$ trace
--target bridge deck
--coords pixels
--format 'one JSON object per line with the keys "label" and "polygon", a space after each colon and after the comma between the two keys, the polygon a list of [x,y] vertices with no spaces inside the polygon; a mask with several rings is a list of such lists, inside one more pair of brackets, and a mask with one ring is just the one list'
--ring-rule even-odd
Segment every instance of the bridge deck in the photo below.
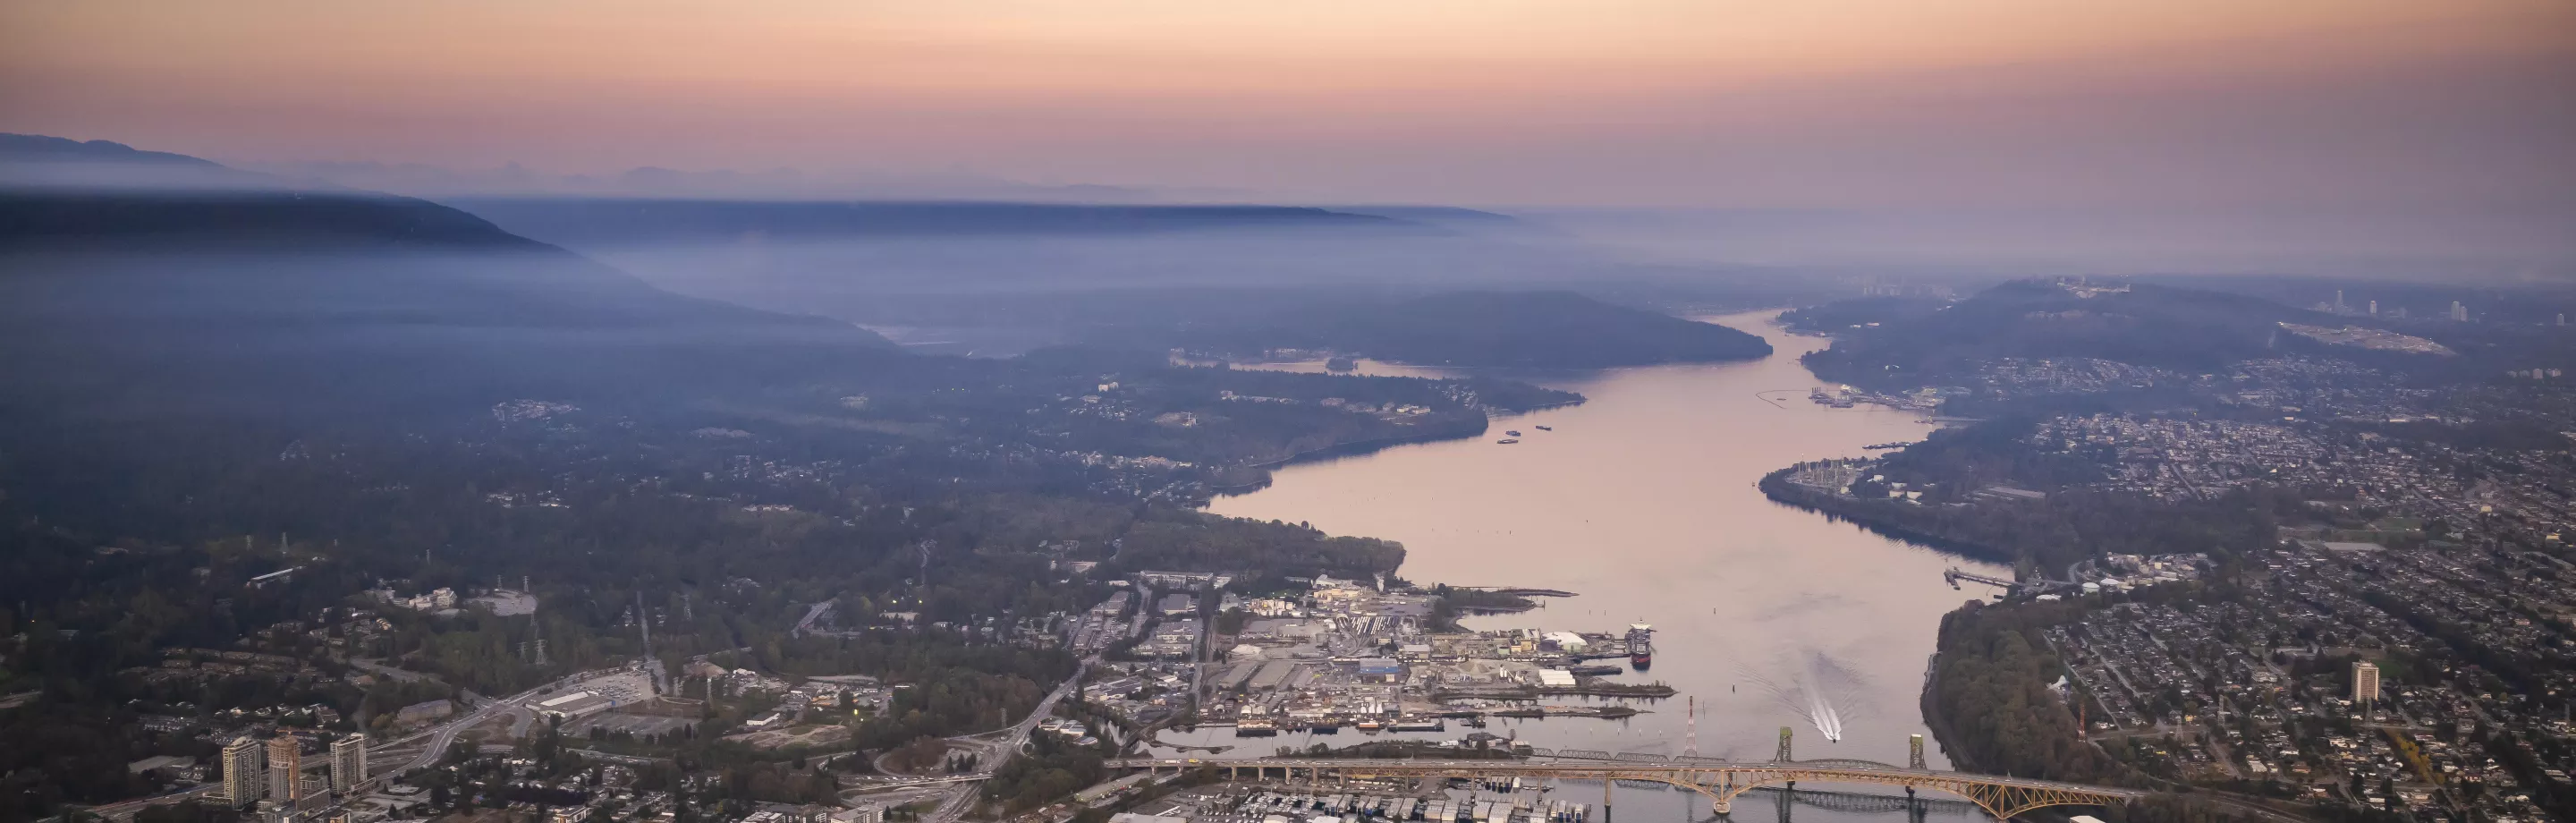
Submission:
{"label": "bridge deck", "polygon": [[1329,772],[1342,777],[1528,777],[1593,780],[1646,780],[1707,794],[1716,812],[1727,813],[1733,799],[1767,784],[1805,781],[1899,786],[1908,790],[1931,789],[1961,796],[2002,821],[2047,805],[2109,805],[2147,794],[2140,790],[2003,776],[1900,767],[1859,760],[1781,761],[1742,761],[1631,755],[1607,758],[1551,756],[1505,759],[1305,758],[1218,760],[1186,758],[1138,758],[1109,761],[1109,767],[1123,769],[1197,768],[1278,770],[1293,778],[1299,771],[1312,781]]}
{"label": "bridge deck", "polygon": [[1846,773],[1853,777],[1882,778],[1908,776],[1967,781],[1997,786],[2091,792],[2128,797],[2141,797],[2148,793],[2134,789],[1963,772],[1907,768],[1868,761],[1844,760],[1794,761],[1734,761],[1700,758],[1674,758],[1662,760],[1603,760],[1574,758],[1472,759],[1271,758],[1236,760],[1173,758],[1132,758],[1108,761],[1110,768],[1266,767],[1339,771],[1406,770],[1472,771],[1499,776],[1548,776],[1595,780],[1604,774],[1625,774],[1639,771],[1833,774]]}

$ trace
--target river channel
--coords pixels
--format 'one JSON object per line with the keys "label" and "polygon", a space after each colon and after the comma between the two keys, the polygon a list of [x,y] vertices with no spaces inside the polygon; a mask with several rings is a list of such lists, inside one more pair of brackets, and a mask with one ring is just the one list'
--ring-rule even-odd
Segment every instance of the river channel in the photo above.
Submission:
{"label": "river channel", "polygon": [[[1653,668],[1619,679],[1672,684],[1681,696],[1637,706],[1647,712],[1622,721],[1572,719],[1497,721],[1487,730],[1543,746],[1680,755],[1689,747],[1688,699],[1697,700],[1697,749],[1703,756],[1769,759],[1780,727],[1794,728],[1798,758],[1849,757],[1904,764],[1910,734],[1927,734],[1917,700],[1941,615],[1985,591],[1953,591],[1941,577],[1949,565],[1996,574],[2005,571],[1768,501],[1754,485],[1763,474],[1798,461],[1869,454],[1867,444],[1918,440],[1933,428],[1919,413],[1872,406],[1836,410],[1807,400],[1818,381],[1797,359],[1827,341],[1787,333],[1774,322],[1776,311],[1699,318],[1765,336],[1776,352],[1752,362],[1511,376],[1586,395],[1581,405],[1498,419],[1484,438],[1413,445],[1283,468],[1269,487],[1212,502],[1215,514],[1310,523],[1328,533],[1386,538],[1406,546],[1401,576],[1416,582],[1553,588],[1578,593],[1525,613],[1472,618],[1469,627],[1618,632],[1634,621],[1656,627]],[[1239,739],[1223,728],[1162,735],[1165,741],[1239,746],[1219,757],[1267,755],[1281,745],[1350,745],[1372,737],[1356,734]],[[1366,373],[1438,375],[1439,371],[1363,362]],[[1465,730],[1447,731],[1403,736],[1452,739]],[[1926,754],[1936,769],[1947,763],[1934,744]],[[1506,430],[1521,432],[1516,444],[1497,444]],[[1823,727],[1838,727],[1840,742],[1829,741]]]}

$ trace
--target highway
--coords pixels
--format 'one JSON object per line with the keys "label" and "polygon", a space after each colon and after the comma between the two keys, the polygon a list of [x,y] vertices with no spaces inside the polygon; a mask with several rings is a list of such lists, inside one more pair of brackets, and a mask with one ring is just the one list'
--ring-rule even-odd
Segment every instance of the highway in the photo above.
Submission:
{"label": "highway", "polygon": [[1009,757],[1022,749],[1039,723],[1051,715],[1054,707],[1062,700],[1076,692],[1088,671],[1100,658],[1096,656],[1083,660],[1075,673],[1039,703],[1023,721],[1007,730],[1007,734],[997,742],[972,738],[955,738],[952,742],[964,743],[983,750],[986,754],[979,761],[977,770],[969,775],[961,775],[956,789],[946,796],[937,808],[920,819],[925,823],[956,823],[973,805],[973,800],[978,793],[974,784],[988,778]]}
{"label": "highway", "polygon": [[834,601],[829,600],[812,604],[799,622],[791,629],[790,637],[801,637],[810,630],[815,622],[834,608]]}
{"label": "highway", "polygon": [[[426,739],[426,747],[412,759],[402,764],[387,767],[371,766],[370,772],[385,775],[398,775],[416,768],[425,768],[435,763],[458,734],[502,713],[517,713],[533,717],[524,707],[526,702],[551,686],[560,685],[560,681],[535,688],[498,700],[483,701],[467,692],[460,701],[470,705],[479,701],[481,705],[460,716],[441,724],[370,749],[370,759],[380,753],[388,753],[408,747],[412,742]],[[523,719],[515,727],[524,729],[525,723]]]}
{"label": "highway", "polygon": [[[999,740],[987,739],[990,733],[949,739],[951,743],[978,750],[981,755],[976,772],[958,776],[958,789],[947,795],[936,809],[921,818],[921,823],[956,823],[972,806],[977,793],[973,784],[989,778],[1000,765],[1023,748],[1039,723],[1050,716],[1058,703],[1075,693],[1090,669],[1100,662],[1100,656],[1094,655],[1082,661],[1074,674],[1047,696],[1018,724],[1010,728]],[[1140,588],[1137,612],[1131,617],[1126,637],[1138,637],[1152,616],[1152,591]]]}
{"label": "highway", "polygon": [[890,790],[862,789],[844,790],[839,797],[842,805],[854,807],[862,803],[876,804],[883,808],[889,809],[931,799],[940,799],[953,790],[950,786],[942,784],[894,788]]}
{"label": "highway", "polygon": [[216,781],[156,796],[91,807],[83,811],[102,819],[129,819],[146,807],[175,803],[218,792],[222,787],[221,781]]}

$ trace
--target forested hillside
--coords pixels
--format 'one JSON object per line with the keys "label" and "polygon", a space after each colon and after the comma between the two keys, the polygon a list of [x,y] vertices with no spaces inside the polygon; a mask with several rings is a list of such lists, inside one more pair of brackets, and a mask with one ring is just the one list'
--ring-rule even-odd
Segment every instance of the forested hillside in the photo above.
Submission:
{"label": "forested hillside", "polygon": [[[1806,355],[1804,361],[1822,377],[1861,386],[1896,389],[1961,382],[1974,375],[1982,362],[2002,358],[2094,358],[2197,375],[2246,359],[2325,350],[2324,345],[2281,331],[2283,321],[2337,328],[2349,325],[2384,327],[2389,321],[2336,317],[2244,295],[2144,284],[2099,288],[2045,281],[2011,281],[1929,313],[1889,306],[1878,311],[1856,306],[1852,317],[1881,317],[1873,327],[1828,329],[1836,334],[1834,346]],[[2368,362],[2411,362],[2414,356],[2337,347],[2336,355]],[[1826,317],[1826,310],[1810,310],[1808,317]]]}

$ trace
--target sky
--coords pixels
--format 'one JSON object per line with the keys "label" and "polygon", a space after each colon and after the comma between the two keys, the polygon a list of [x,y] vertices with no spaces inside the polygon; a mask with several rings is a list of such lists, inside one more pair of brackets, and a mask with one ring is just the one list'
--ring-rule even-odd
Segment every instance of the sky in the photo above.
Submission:
{"label": "sky", "polygon": [[369,161],[480,170],[515,163],[551,174],[613,174],[631,168],[973,173],[1039,183],[1139,186],[1238,199],[1608,207],[2371,212],[2566,209],[2576,198],[2576,0],[1941,0],[1455,0],[1255,2],[1248,0],[982,0],[978,2],[562,0],[449,0],[405,3],[334,0],[10,0],[0,3],[0,130],[112,141],[245,164]]}

